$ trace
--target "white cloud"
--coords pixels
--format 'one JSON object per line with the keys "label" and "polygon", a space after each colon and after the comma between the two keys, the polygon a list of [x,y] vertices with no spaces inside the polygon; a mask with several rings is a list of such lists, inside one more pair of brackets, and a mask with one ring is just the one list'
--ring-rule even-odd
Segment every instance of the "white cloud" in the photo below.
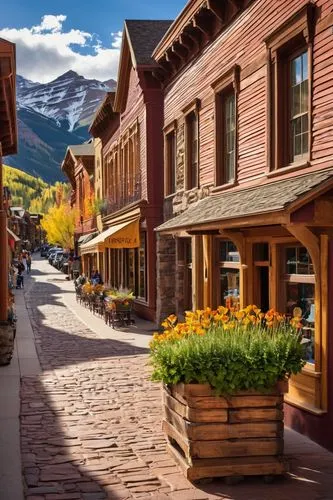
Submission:
{"label": "white cloud", "polygon": [[47,15],[43,16],[41,24],[32,28],[33,32],[39,33],[43,31],[50,31],[54,32],[61,31],[62,27],[62,23],[67,19],[67,16],[63,15],[56,15],[58,16],[50,15]]}
{"label": "white cloud", "polygon": [[[111,33],[110,42],[110,47],[105,47],[96,35],[76,29],[65,30],[63,24],[68,17],[64,15],[45,15],[38,26],[27,27],[19,29],[11,28],[0,29],[0,37],[4,38],[16,43],[17,51],[17,73],[33,81],[46,82],[50,81],[69,70],[73,70],[87,78],[93,78],[104,80],[116,77],[121,43],[122,32]],[[84,54],[78,52],[79,48],[85,48]]]}

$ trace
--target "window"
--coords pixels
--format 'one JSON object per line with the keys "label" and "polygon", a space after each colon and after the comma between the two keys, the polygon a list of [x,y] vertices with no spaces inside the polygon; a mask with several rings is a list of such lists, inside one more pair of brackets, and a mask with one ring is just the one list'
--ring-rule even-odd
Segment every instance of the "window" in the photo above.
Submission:
{"label": "window", "polygon": [[186,189],[190,189],[194,188],[198,186],[198,119],[196,111],[192,111],[186,118]]}
{"label": "window", "polygon": [[235,184],[237,176],[237,96],[239,91],[240,69],[238,65],[233,65],[230,69],[223,74],[217,81],[211,85],[215,93],[215,148],[216,152],[215,179],[216,186]]}
{"label": "window", "polygon": [[217,305],[223,305],[227,307],[233,307],[239,310],[240,304],[240,257],[236,247],[231,241],[225,241],[217,240],[218,264],[219,271],[218,276],[219,281],[217,289]]}
{"label": "window", "polygon": [[223,135],[224,135],[223,140],[224,145],[223,152],[224,173],[225,177],[225,182],[228,183],[233,181],[235,177],[235,153],[236,131],[236,121],[235,117],[236,115],[235,104],[236,104],[234,91],[225,97],[223,105],[224,120]]}
{"label": "window", "polygon": [[311,128],[311,102],[310,98],[311,92],[312,40],[315,24],[315,5],[309,2],[298,11],[285,23],[266,39],[268,59],[268,72],[269,76],[268,87],[268,126],[269,130],[267,147],[268,151],[268,164],[270,171],[296,164],[303,164],[310,160]]}
{"label": "window", "polygon": [[296,316],[301,318],[303,342],[306,343],[306,361],[310,363],[315,363],[315,278],[313,266],[310,255],[305,247],[298,247],[285,247],[283,253],[283,265],[285,288],[285,312],[290,317]]}
{"label": "window", "polygon": [[185,189],[188,190],[195,188],[199,186],[199,118],[200,100],[196,99],[182,110],[185,117]]}
{"label": "window", "polygon": [[165,163],[166,167],[165,184],[165,192],[166,196],[172,194],[176,192],[176,135],[175,130],[173,130],[165,135]]}
{"label": "window", "polygon": [[147,272],[146,267],[146,233],[140,233],[140,246],[138,249],[138,285],[137,294],[139,298],[145,299],[147,298],[146,287]]}
{"label": "window", "polygon": [[308,103],[308,52],[303,52],[303,53],[290,60],[290,69],[291,109],[290,118],[291,148],[291,161],[295,161],[308,153],[308,134],[309,130]]}

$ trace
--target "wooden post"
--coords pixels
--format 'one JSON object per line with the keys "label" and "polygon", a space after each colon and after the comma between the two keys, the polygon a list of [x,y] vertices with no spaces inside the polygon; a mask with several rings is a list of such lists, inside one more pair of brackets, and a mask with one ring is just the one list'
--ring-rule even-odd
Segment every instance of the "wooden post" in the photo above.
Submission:
{"label": "wooden post", "polygon": [[192,302],[193,310],[200,309],[202,306],[202,261],[203,263],[202,255],[202,251],[201,240],[202,236],[196,235],[192,237],[192,292]]}
{"label": "wooden post", "polygon": [[203,303],[204,307],[212,307],[212,281],[213,267],[212,244],[212,235],[203,235],[203,274],[204,272],[203,281]]}
{"label": "wooden post", "polygon": [[6,213],[4,209],[3,202],[3,177],[2,154],[1,141],[0,143],[0,263],[1,261],[0,270],[0,321],[7,321],[8,317],[8,255],[7,248],[8,244],[7,227],[7,218]]}
{"label": "wooden post", "polygon": [[279,271],[277,245],[276,243],[270,243],[270,254],[269,277],[269,307],[277,310],[279,309],[278,300],[278,273]]}
{"label": "wooden post", "polygon": [[328,358],[328,311],[329,307],[328,300],[328,235],[320,235],[321,275],[321,306],[322,310],[321,323],[321,370],[322,374],[321,385],[321,410],[327,410],[328,400],[327,376]]}

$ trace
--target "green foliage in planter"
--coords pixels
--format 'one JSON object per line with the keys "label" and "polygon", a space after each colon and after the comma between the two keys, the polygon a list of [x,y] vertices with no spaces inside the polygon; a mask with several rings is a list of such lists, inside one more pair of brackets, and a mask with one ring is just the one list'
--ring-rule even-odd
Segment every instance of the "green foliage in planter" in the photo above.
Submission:
{"label": "green foliage in planter", "polygon": [[208,383],[220,394],[230,394],[238,391],[250,389],[260,391],[271,389],[278,381],[288,378],[292,374],[299,373],[304,365],[305,352],[296,328],[283,319],[273,323],[268,326],[264,319],[258,317],[258,321],[244,324],[244,320],[224,322],[220,320],[207,322],[201,318],[201,322],[192,322],[189,328],[184,328],[184,324],[171,324],[162,335],[155,334],[154,339],[151,344],[151,362],[153,366],[153,380],[171,384],[182,382],[187,383]]}

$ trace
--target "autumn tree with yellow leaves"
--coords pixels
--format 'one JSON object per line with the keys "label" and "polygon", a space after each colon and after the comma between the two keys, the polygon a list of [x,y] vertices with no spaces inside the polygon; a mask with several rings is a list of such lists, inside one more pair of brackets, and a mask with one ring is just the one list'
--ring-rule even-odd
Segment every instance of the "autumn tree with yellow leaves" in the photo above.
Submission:
{"label": "autumn tree with yellow leaves", "polygon": [[55,205],[54,207],[50,208],[48,212],[41,221],[41,224],[46,233],[47,241],[52,244],[59,245],[63,248],[68,249],[74,248],[74,233],[76,214],[76,210],[71,207],[68,203],[60,203],[59,206]]}

